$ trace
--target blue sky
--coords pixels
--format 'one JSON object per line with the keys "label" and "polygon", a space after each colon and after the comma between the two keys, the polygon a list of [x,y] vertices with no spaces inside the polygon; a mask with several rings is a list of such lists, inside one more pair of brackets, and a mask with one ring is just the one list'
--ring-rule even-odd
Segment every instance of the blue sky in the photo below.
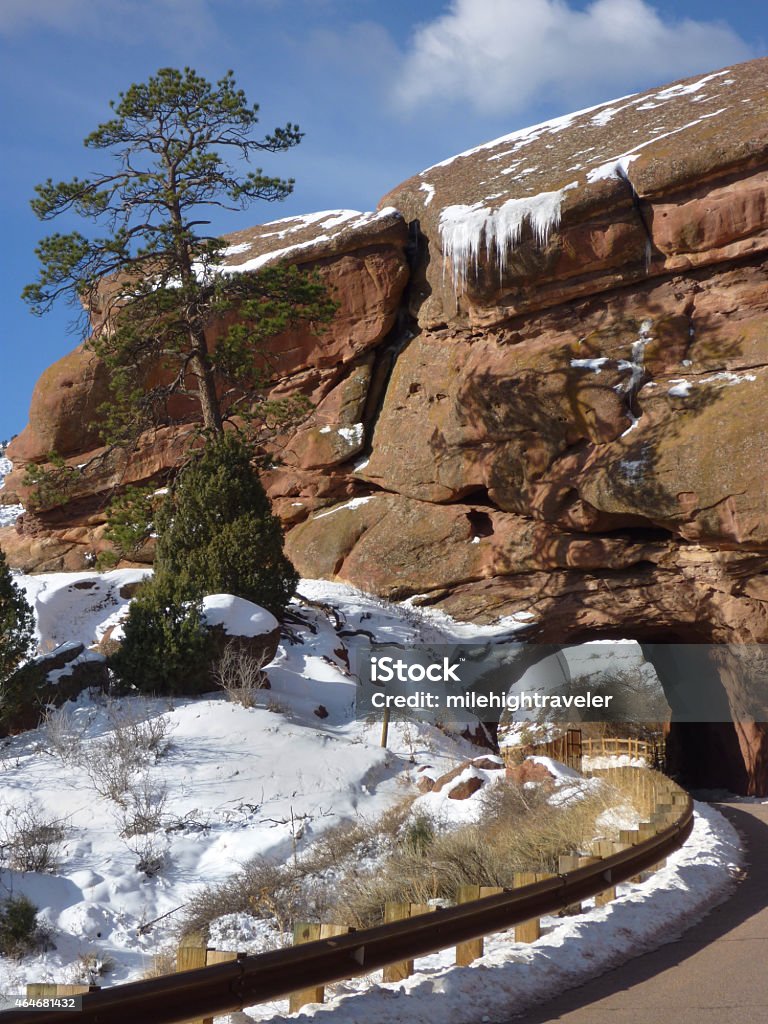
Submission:
{"label": "blue sky", "polygon": [[371,209],[391,186],[444,157],[527,124],[620,95],[767,53],[768,9],[754,0],[671,0],[654,4],[639,0],[365,0],[2,0],[0,7],[0,88],[2,92],[2,235],[3,239],[0,440],[24,428],[33,385],[42,370],[81,340],[67,331],[72,312],[64,307],[38,320],[19,299],[22,286],[36,277],[35,243],[52,226],[39,224],[27,205],[35,184],[50,176],[59,180],[96,168],[95,155],[84,150],[81,139],[109,115],[108,102],[133,81],[142,81],[160,67],[190,65],[211,79],[231,68],[251,100],[260,103],[264,129],[296,120],[307,135],[297,150],[264,160],[264,170],[297,180],[295,192],[286,202],[219,217],[214,228],[224,232],[294,213],[335,208]]}

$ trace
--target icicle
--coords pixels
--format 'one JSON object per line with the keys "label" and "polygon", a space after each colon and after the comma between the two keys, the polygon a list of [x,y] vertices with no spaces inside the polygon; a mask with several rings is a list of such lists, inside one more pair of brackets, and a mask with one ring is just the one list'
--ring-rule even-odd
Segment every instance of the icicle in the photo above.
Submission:
{"label": "icicle", "polygon": [[438,223],[444,256],[451,263],[454,287],[457,292],[465,287],[470,267],[477,271],[480,248],[484,244],[487,260],[491,259],[494,253],[498,262],[500,275],[505,271],[509,252],[519,244],[526,221],[530,224],[535,242],[540,248],[546,244],[551,233],[560,223],[562,201],[568,186],[561,190],[541,193],[535,196],[510,199],[494,212],[479,202],[471,206],[455,205],[444,208],[441,212]]}

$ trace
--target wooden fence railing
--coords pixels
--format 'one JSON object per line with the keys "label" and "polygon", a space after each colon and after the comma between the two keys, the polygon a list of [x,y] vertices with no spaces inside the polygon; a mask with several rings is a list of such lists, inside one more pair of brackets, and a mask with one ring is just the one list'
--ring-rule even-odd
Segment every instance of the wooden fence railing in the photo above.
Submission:
{"label": "wooden fence railing", "polygon": [[643,760],[651,768],[658,767],[664,763],[665,747],[663,740],[648,741],[637,738],[629,738],[603,737],[582,739],[582,757],[620,756],[625,755],[632,759]]}
{"label": "wooden fence railing", "polygon": [[[561,866],[558,874],[523,887],[486,896],[453,907],[441,908],[367,929],[308,942],[254,956],[227,955],[230,961],[199,967],[168,976],[111,987],[82,996],[82,1010],[77,1014],[78,1024],[133,1024],[137,1021],[165,1024],[205,1019],[268,1000],[279,998],[364,974],[529,922],[603,893],[657,865],[683,844],[693,828],[693,805],[690,796],[669,779],[657,773],[627,768],[644,776],[642,786],[651,780],[653,811],[646,822],[620,836],[620,843]],[[27,1024],[29,1011],[8,1010],[0,1013],[0,1024]],[[61,1019],[59,1012],[43,1010],[33,1014],[38,1024],[57,1024]]]}
{"label": "wooden fence railing", "polygon": [[631,759],[644,760],[647,766],[661,771],[664,765],[665,751],[663,740],[650,741],[634,738],[602,737],[594,738],[584,738],[580,729],[573,728],[546,742],[516,747],[502,748],[502,755],[507,763],[516,763],[521,754],[525,756],[533,755],[550,757],[578,771],[583,770],[583,758],[627,756]]}

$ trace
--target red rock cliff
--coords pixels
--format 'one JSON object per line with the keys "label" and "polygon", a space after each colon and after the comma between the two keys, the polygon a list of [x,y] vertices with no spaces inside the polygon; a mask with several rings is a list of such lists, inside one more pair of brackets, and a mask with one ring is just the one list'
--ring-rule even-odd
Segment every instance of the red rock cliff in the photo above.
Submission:
{"label": "red rock cliff", "polygon": [[[606,104],[510,135],[428,169],[388,193],[378,217],[281,221],[232,236],[232,261],[241,262],[293,245],[285,257],[317,265],[337,289],[343,308],[329,337],[279,339],[278,392],[300,387],[315,401],[315,415],[287,444],[284,467],[269,474],[269,492],[289,528],[288,549],[303,575],[333,577],[394,598],[414,596],[461,618],[483,622],[524,610],[532,616],[531,636],[558,642],[601,636],[716,642],[768,642],[768,489],[766,482],[768,379],[768,61],[762,59]],[[29,426],[8,453],[18,463],[42,460],[54,444],[75,463],[85,462],[95,443],[92,413],[103,385],[102,370],[80,349],[43,374],[33,399]],[[3,533],[11,560],[28,568],[76,567],[98,539],[101,501],[118,477],[116,467],[66,508],[48,511],[34,533]],[[119,471],[124,481],[159,477],[175,457],[176,436],[151,438]],[[766,791],[768,751],[760,725],[737,729],[749,789]],[[409,286],[405,255],[408,223],[414,239]]]}

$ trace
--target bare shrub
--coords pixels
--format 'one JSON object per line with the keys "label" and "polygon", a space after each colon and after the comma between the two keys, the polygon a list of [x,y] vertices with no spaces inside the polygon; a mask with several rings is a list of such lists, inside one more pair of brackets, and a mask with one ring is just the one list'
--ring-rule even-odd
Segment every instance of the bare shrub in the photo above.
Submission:
{"label": "bare shrub", "polygon": [[247,912],[258,918],[274,918],[279,929],[287,928],[296,910],[299,885],[299,878],[292,866],[279,864],[263,856],[257,856],[244,865],[241,871],[219,885],[202,890],[191,899],[180,927],[182,933],[199,932],[207,934],[210,922],[226,914]]}
{"label": "bare shrub", "polygon": [[229,700],[248,708],[256,706],[256,694],[267,686],[268,680],[263,670],[269,659],[266,650],[257,655],[237,641],[229,641],[225,645],[221,656],[213,666],[212,675]]}
{"label": "bare shrub", "polygon": [[111,726],[110,732],[103,738],[84,745],[82,756],[84,768],[96,792],[122,806],[129,807],[135,787],[135,777],[139,771],[157,762],[169,749],[170,722],[166,717],[141,718],[119,707],[110,709],[108,715]]}
{"label": "bare shrub", "polygon": [[72,706],[64,703],[61,707],[48,709],[43,720],[43,737],[41,747],[43,751],[57,758],[63,765],[68,766],[80,764],[82,759],[83,739],[83,726],[78,722]]}
{"label": "bare shrub", "polygon": [[135,836],[147,835],[161,829],[165,823],[165,807],[168,795],[166,784],[155,781],[144,775],[136,782],[129,785],[118,813],[118,825],[121,838],[129,839]]}
{"label": "bare shrub", "polygon": [[153,954],[151,963],[144,971],[142,975],[142,979],[148,979],[167,976],[176,972],[177,958],[177,947],[175,943],[162,948]]}
{"label": "bare shrub", "polygon": [[71,968],[71,978],[73,984],[97,985],[98,979],[112,972],[115,967],[115,959],[105,951],[94,949],[87,952],[80,952]]}
{"label": "bare shrub", "polygon": [[85,754],[85,770],[95,791],[100,795],[122,805],[126,802],[138,767],[132,759],[128,760],[116,755],[109,741],[101,741],[90,745]]}
{"label": "bare shrub", "polygon": [[132,760],[137,767],[154,764],[167,753],[171,744],[169,737],[171,730],[171,724],[168,718],[163,715],[152,717],[144,717],[129,709],[125,709],[119,705],[110,709],[108,713],[111,730],[106,742],[117,757],[127,761]]}
{"label": "bare shrub", "polygon": [[5,866],[13,870],[24,872],[53,872],[57,869],[60,851],[59,847],[66,835],[66,829],[63,821],[46,817],[41,807],[32,800],[21,806],[7,805],[0,812],[0,857]]}
{"label": "bare shrub", "polygon": [[136,857],[135,867],[148,878],[152,878],[158,875],[165,865],[167,850],[167,845],[163,837],[155,833],[147,833],[143,834],[136,834],[124,840],[126,848]]}

